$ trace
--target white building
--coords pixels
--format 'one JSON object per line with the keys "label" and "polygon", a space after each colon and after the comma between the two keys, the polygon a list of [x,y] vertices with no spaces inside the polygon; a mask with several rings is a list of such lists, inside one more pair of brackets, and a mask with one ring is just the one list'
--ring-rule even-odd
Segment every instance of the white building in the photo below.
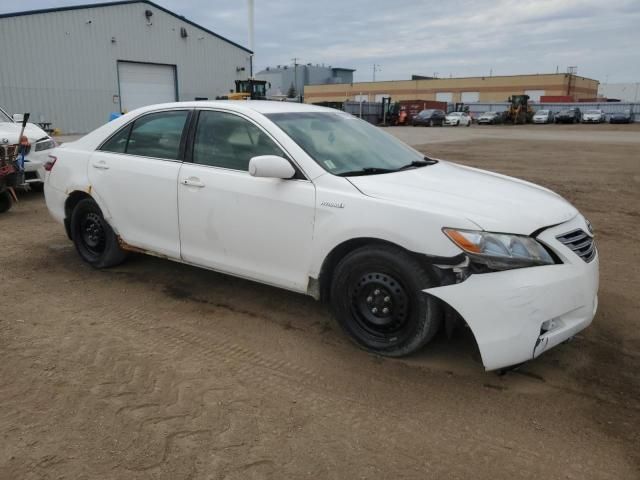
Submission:
{"label": "white building", "polygon": [[66,133],[85,133],[108,121],[111,112],[127,111],[148,104],[179,100],[212,99],[235,88],[235,79],[246,79],[250,74],[251,51],[150,1],[134,0],[12,13],[0,15],[0,103],[9,113],[30,112],[33,122],[46,122]]}

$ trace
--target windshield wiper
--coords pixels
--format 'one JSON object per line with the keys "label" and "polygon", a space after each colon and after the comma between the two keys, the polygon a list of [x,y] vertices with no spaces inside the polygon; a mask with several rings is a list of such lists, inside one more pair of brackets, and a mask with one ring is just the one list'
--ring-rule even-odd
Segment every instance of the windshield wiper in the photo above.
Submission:
{"label": "windshield wiper", "polygon": [[408,164],[397,168],[391,169],[376,167],[367,167],[357,170],[349,171],[336,174],[338,176],[359,176],[379,174],[390,173],[396,172],[412,168],[418,168],[431,165],[438,163],[438,160],[431,159],[425,156],[423,160],[415,160]]}
{"label": "windshield wiper", "polygon": [[416,160],[393,171],[400,171],[412,168],[418,168],[426,166],[434,165],[435,164],[439,161],[426,157],[425,156],[423,160]]}
{"label": "windshield wiper", "polygon": [[374,167],[366,167],[361,169],[352,171],[342,172],[335,175],[343,177],[352,176],[358,176],[371,175],[378,174],[389,173],[397,171],[396,169],[390,169]]}

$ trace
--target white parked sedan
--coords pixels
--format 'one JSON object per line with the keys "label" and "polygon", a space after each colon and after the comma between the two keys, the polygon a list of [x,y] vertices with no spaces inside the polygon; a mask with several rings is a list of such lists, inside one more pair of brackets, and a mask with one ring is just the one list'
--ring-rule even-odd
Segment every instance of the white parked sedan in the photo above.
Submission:
{"label": "white parked sedan", "polygon": [[549,110],[539,110],[534,114],[533,119],[532,119],[534,124],[540,124],[553,123],[553,118],[554,120],[553,113]]}
{"label": "white parked sedan", "polygon": [[[25,162],[24,166],[26,183],[36,188],[42,187],[45,175],[44,165],[47,160],[47,155],[51,149],[55,147],[55,142],[48,134],[35,124],[27,123],[24,133],[29,142],[28,150],[25,156]],[[0,143],[16,144],[20,141],[19,137],[21,128],[22,115],[16,115],[17,122],[7,113],[0,107]]]}
{"label": "white parked sedan", "polygon": [[413,353],[429,342],[445,321],[465,321],[475,335],[485,368],[496,369],[524,362],[573,336],[591,323],[597,307],[598,257],[590,224],[573,206],[553,192],[528,182],[427,157],[376,127],[338,110],[292,103],[241,101],[167,103],[138,109],[53,152],[45,188],[47,206],[54,218],[63,223],[80,256],[96,268],[110,267],[124,261],[127,251],[143,252],[293,290],[329,302],[340,325],[359,346],[382,355],[397,356]]}
{"label": "white parked sedan", "polygon": [[471,117],[465,112],[452,112],[447,114],[445,118],[445,125],[459,126],[462,125],[466,126],[470,126],[472,122]]}
{"label": "white parked sedan", "polygon": [[603,111],[595,109],[593,110],[589,110],[585,111],[582,115],[582,123],[603,123],[606,121],[606,117]]}

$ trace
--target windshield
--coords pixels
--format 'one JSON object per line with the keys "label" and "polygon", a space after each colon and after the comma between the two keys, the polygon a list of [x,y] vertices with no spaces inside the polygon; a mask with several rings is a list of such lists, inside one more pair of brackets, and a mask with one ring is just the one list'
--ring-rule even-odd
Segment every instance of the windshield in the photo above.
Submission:
{"label": "windshield", "polygon": [[13,123],[13,121],[11,117],[1,108],[0,109],[0,122],[8,122]]}
{"label": "windshield", "polygon": [[420,117],[427,117],[431,115],[435,111],[433,110],[422,110],[424,111],[420,111],[417,116]]}
{"label": "windshield", "polygon": [[549,113],[549,111],[547,110],[540,110],[536,113],[539,115],[548,115]]}
{"label": "windshield", "polygon": [[461,112],[453,112],[448,115],[450,116],[461,116],[464,114]]}
{"label": "windshield", "polygon": [[387,170],[393,170],[405,167],[413,162],[424,162],[424,156],[375,126],[348,114],[340,112],[290,112],[269,114],[265,115],[283,130],[323,168],[334,175],[338,175],[356,171],[376,169],[370,173],[383,173]]}
{"label": "windshield", "polygon": [[590,114],[601,114],[601,111],[599,110],[589,110],[585,113]]}
{"label": "windshield", "polygon": [[497,112],[486,112],[481,116],[493,116],[497,115]]}

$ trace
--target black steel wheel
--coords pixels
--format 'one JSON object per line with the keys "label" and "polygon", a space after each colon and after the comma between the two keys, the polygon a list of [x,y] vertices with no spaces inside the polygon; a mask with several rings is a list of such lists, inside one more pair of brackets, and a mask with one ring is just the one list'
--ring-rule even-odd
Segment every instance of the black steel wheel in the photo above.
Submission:
{"label": "black steel wheel", "polygon": [[403,356],[414,352],[426,344],[436,333],[441,321],[442,312],[439,303],[421,291],[438,283],[435,276],[408,253],[399,248],[386,245],[373,245],[355,250],[340,261],[335,270],[330,290],[332,308],[339,323],[352,340],[364,349],[386,356]]}
{"label": "black steel wheel", "polygon": [[104,218],[100,209],[93,199],[87,198],[79,202],[73,210],[71,218],[71,236],[80,257],[95,268],[105,268],[119,264],[125,259],[126,253],[120,248],[116,235]]}
{"label": "black steel wheel", "polygon": [[5,190],[0,192],[0,213],[4,213],[6,212],[12,207],[13,201],[10,194],[8,190]]}

